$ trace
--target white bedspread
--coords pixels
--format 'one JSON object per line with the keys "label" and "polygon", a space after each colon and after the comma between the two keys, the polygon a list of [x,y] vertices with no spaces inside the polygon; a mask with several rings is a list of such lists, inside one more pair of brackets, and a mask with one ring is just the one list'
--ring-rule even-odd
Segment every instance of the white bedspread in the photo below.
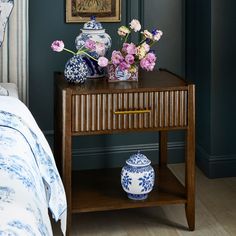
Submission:
{"label": "white bedspread", "polygon": [[45,138],[28,109],[21,101],[13,97],[0,96],[0,101],[0,235],[34,236],[43,235],[48,236],[52,235],[52,231],[48,214],[48,207],[56,221],[61,219],[61,227],[64,234],[66,227],[66,201],[65,192],[58,172],[55,163],[51,150]]}

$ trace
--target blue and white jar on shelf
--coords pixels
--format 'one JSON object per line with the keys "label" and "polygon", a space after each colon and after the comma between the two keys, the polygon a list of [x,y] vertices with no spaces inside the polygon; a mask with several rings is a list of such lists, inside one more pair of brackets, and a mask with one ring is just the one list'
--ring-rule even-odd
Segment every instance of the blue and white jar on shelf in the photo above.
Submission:
{"label": "blue and white jar on shelf", "polygon": [[131,155],[129,159],[127,160],[126,161],[126,165],[122,168],[121,175],[121,184],[124,191],[127,192],[129,198],[133,200],[143,200],[147,198],[148,197],[148,193],[153,189],[155,178],[155,173],[153,167],[149,164],[151,164],[151,161],[144,155],[139,152],[138,153]]}
{"label": "blue and white jar on shelf", "polygon": [[[106,56],[106,55],[108,51],[111,47],[111,38],[105,31],[105,30],[100,22],[97,22],[95,17],[93,16],[92,16],[90,21],[84,24],[83,29],[81,29],[82,33],[76,37],[75,44],[77,50],[78,50],[84,46],[86,41],[89,39],[99,43],[103,43],[105,46],[104,54],[99,56]],[[85,56],[84,58],[87,63],[89,69],[88,78],[97,78],[102,77],[105,75],[105,71],[103,67],[98,66],[97,61]],[[95,52],[88,52],[90,55],[97,59],[98,59],[99,55]]]}

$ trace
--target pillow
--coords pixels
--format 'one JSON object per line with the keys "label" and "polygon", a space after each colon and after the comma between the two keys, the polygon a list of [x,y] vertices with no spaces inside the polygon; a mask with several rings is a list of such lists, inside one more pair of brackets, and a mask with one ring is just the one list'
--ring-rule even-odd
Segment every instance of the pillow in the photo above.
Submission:
{"label": "pillow", "polygon": [[3,41],[5,28],[10,14],[13,7],[13,0],[0,0],[0,48],[1,46]]}
{"label": "pillow", "polygon": [[8,90],[3,87],[0,85],[0,96],[8,96],[9,94]]}

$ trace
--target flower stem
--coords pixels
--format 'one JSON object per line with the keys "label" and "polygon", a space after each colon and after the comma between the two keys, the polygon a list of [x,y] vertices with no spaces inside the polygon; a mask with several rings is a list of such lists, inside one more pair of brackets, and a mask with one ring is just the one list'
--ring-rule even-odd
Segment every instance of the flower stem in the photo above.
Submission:
{"label": "flower stem", "polygon": [[150,45],[151,48],[153,45],[154,43],[155,45],[156,41],[153,41]]}
{"label": "flower stem", "polygon": [[84,47],[84,45],[82,46],[78,49],[76,54],[80,54],[79,53]]}
{"label": "flower stem", "polygon": [[97,59],[91,56],[91,55],[84,51],[80,51],[80,52],[77,53],[80,54],[84,54],[92,59],[96,61],[99,61]]}
{"label": "flower stem", "polygon": [[63,50],[64,50],[73,54],[74,55],[76,54],[72,51],[68,49],[64,48]]}
{"label": "flower stem", "polygon": [[128,33],[125,38],[124,43],[126,43],[129,35],[131,34],[129,33]]}
{"label": "flower stem", "polygon": [[140,45],[147,40],[146,39],[145,37],[144,39],[139,42],[139,46]]}

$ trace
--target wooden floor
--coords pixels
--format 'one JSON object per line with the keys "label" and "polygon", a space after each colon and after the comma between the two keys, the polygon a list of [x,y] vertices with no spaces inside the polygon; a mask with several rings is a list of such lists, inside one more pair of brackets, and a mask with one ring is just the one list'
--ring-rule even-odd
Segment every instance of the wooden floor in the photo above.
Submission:
{"label": "wooden floor", "polygon": [[[138,209],[90,213],[82,213],[77,215],[73,215],[72,230],[72,236],[144,236],[183,236],[187,235],[200,236],[221,236],[236,235],[236,178],[209,179],[205,177],[201,171],[197,168],[196,173],[196,230],[192,232],[187,231],[187,224],[183,205],[176,205]],[[184,164],[177,164],[169,166],[182,182],[184,180],[183,174],[184,172]],[[60,236],[58,225],[54,226],[54,236]]]}

